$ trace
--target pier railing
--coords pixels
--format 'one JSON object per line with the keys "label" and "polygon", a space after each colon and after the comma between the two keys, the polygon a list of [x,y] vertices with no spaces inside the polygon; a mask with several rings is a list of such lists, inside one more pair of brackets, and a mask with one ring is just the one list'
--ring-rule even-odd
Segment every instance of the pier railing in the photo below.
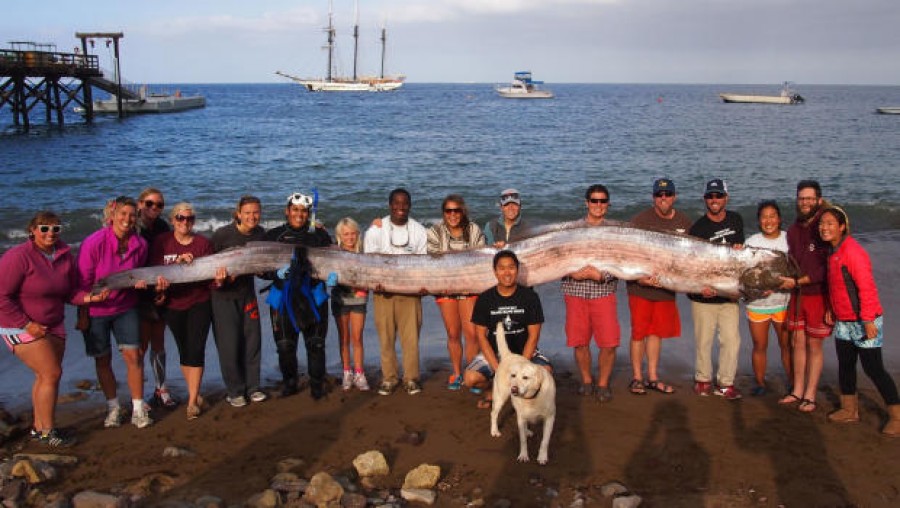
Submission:
{"label": "pier railing", "polygon": [[96,76],[101,75],[98,56],[72,53],[37,51],[23,51],[4,49],[0,49],[0,76],[24,75],[29,76],[39,76],[49,74],[55,74],[63,76],[83,76],[87,75]]}

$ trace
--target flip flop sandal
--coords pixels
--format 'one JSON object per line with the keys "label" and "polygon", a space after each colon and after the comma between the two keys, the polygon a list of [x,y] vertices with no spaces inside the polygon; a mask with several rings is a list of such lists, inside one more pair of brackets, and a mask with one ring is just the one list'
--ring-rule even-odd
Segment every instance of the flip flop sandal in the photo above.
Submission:
{"label": "flip flop sandal", "polygon": [[794,393],[789,393],[778,401],[779,404],[785,405],[789,405],[797,403],[801,403],[805,400],[800,397],[793,394]]}
{"label": "flip flop sandal", "polygon": [[801,412],[807,413],[811,413],[817,411],[817,403],[814,401],[806,399],[802,399],[797,409]]}
{"label": "flip flop sandal", "polygon": [[673,387],[662,382],[658,380],[648,381],[645,386],[649,390],[653,390],[665,394],[671,394],[675,391]]}
{"label": "flip flop sandal", "polygon": [[629,389],[632,394],[639,395],[646,395],[647,393],[646,389],[642,380],[637,379],[633,379],[629,385]]}

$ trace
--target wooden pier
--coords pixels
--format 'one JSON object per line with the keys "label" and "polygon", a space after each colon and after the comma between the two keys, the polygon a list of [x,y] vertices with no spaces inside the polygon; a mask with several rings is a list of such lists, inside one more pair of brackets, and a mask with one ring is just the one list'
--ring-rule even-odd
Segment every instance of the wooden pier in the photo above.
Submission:
{"label": "wooden pier", "polygon": [[[32,115],[43,109],[46,124],[64,126],[66,110],[73,111],[76,106],[82,108],[86,122],[92,122],[94,117],[92,94],[92,86],[116,95],[121,99],[136,98],[135,93],[122,87],[118,65],[120,33],[77,33],[76,37],[81,38],[81,50],[69,53],[55,51],[55,45],[30,42],[10,42],[11,49],[0,49],[0,114],[7,105],[11,110],[14,125],[27,132],[32,124]],[[115,44],[116,81],[106,79],[99,65],[99,56],[88,54],[88,42],[94,39],[105,39]]]}

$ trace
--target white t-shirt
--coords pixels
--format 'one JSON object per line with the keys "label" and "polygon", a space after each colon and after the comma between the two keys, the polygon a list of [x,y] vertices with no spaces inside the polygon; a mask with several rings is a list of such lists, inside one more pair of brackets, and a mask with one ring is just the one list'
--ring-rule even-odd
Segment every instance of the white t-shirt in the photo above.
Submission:
{"label": "white t-shirt", "polygon": [[410,218],[405,225],[401,226],[394,225],[390,220],[390,216],[384,216],[382,220],[382,227],[371,226],[366,232],[364,240],[364,253],[396,254],[426,254],[427,231],[421,224]]}
{"label": "white t-shirt", "polygon": [[[764,313],[786,309],[791,294],[787,292],[775,292],[764,298],[748,302],[746,306],[748,310]],[[788,252],[787,236],[784,231],[779,231],[779,236],[774,239],[766,238],[762,233],[758,233],[751,236],[746,240],[745,245],[750,247],[765,248],[786,253]]]}

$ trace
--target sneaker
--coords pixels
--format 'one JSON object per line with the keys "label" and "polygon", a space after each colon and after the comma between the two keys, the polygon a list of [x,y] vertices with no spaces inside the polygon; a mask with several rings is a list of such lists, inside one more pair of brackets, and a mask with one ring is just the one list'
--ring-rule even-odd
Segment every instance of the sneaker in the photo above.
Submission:
{"label": "sneaker", "polygon": [[342,389],[345,391],[349,391],[352,389],[354,380],[353,372],[349,370],[343,370]]}
{"label": "sneaker", "polygon": [[693,390],[696,395],[703,396],[709,396],[712,392],[712,383],[708,382],[695,381]]}
{"label": "sneaker", "polygon": [[178,402],[170,393],[167,388],[163,387],[164,388],[157,388],[154,393],[153,400],[155,404],[159,407],[173,408],[177,406]]}
{"label": "sneaker", "polygon": [[384,382],[379,386],[378,393],[381,395],[390,395],[395,389],[397,385],[395,382]]}
{"label": "sneaker", "polygon": [[457,391],[461,389],[463,381],[462,375],[451,375],[448,381],[447,389],[453,391]]}
{"label": "sneaker", "polygon": [[755,397],[759,397],[763,396],[767,394],[767,389],[765,386],[761,385],[757,385],[752,389],[751,394],[751,395]]}
{"label": "sneaker", "polygon": [[603,387],[597,386],[595,391],[598,401],[602,403],[606,403],[611,401],[613,397],[612,390],[608,387]]}
{"label": "sneaker", "polygon": [[420,393],[422,390],[421,386],[418,382],[414,380],[410,380],[405,383],[404,387],[406,391],[409,395],[414,395]]}
{"label": "sneaker", "polygon": [[199,405],[191,405],[189,404],[186,409],[186,416],[188,421],[194,420],[198,418],[202,411]]}
{"label": "sneaker", "polygon": [[365,375],[362,371],[354,374],[353,385],[360,391],[369,391],[370,388]]}
{"label": "sneaker", "polygon": [[140,429],[146,428],[151,425],[153,421],[148,414],[144,413],[132,413],[131,424]]}
{"label": "sneaker", "polygon": [[106,417],[104,423],[104,428],[113,428],[121,426],[121,410],[120,406],[115,408],[109,409]]}
{"label": "sneaker", "polygon": [[727,400],[738,400],[742,398],[741,392],[733,386],[728,386],[724,387],[720,386],[717,386],[714,392],[716,395],[724,397]]}
{"label": "sneaker", "polygon": [[245,397],[241,395],[233,397],[226,395],[226,401],[233,407],[243,407],[247,405],[247,401]]}
{"label": "sneaker", "polygon": [[250,400],[255,403],[262,402],[267,400],[268,396],[265,392],[259,390],[255,390],[250,395]]}
{"label": "sneaker", "polygon": [[39,434],[37,441],[46,446],[56,448],[62,448],[69,447],[75,444],[78,440],[73,436],[67,435],[60,432],[56,429],[52,429],[45,435]]}

